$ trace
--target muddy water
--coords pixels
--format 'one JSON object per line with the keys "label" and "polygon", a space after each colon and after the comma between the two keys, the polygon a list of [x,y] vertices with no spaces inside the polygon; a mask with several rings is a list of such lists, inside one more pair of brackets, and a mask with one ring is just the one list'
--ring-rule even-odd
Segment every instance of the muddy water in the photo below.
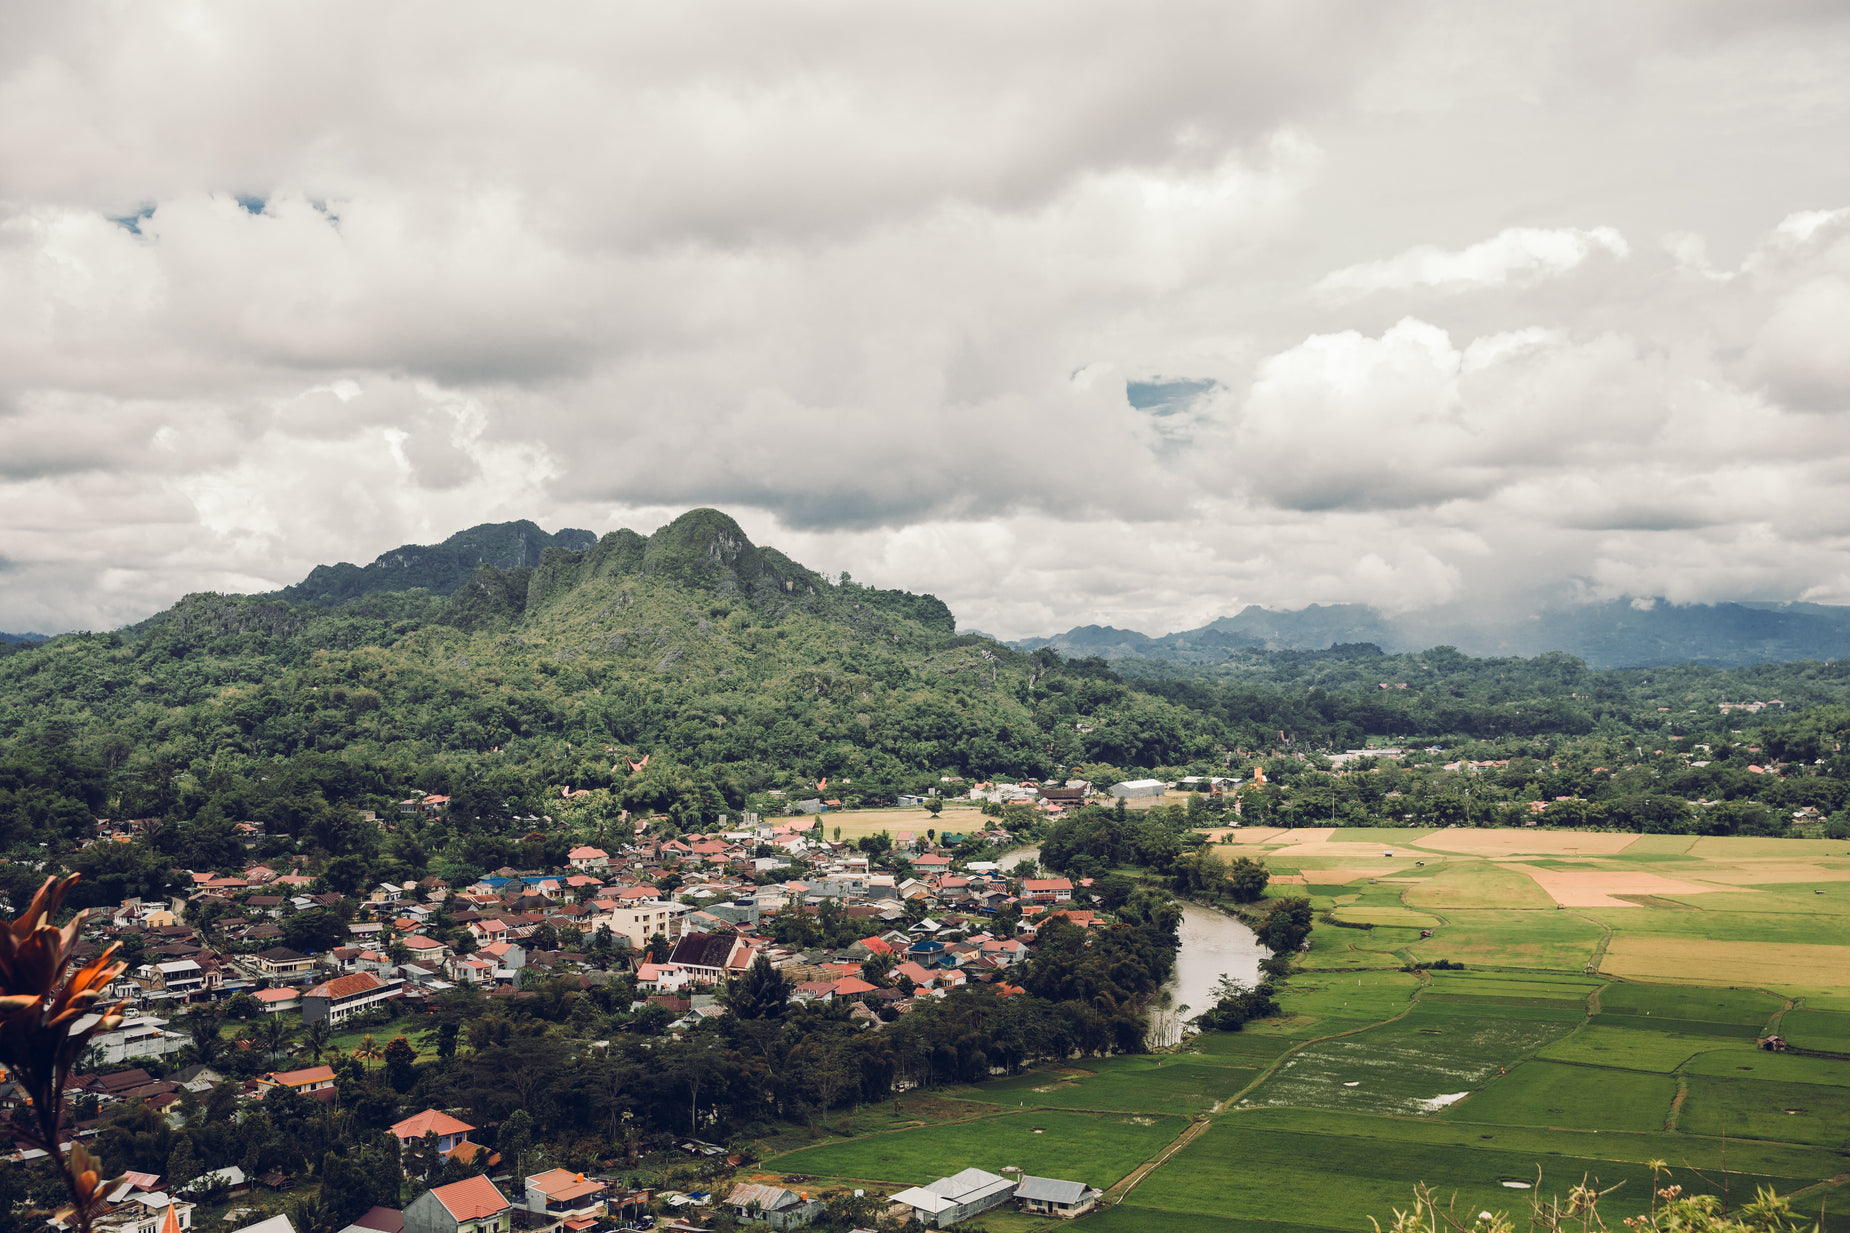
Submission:
{"label": "muddy water", "polygon": [[1180,1013],[1183,1018],[1202,1012],[1214,1003],[1214,990],[1223,975],[1229,975],[1238,983],[1251,986],[1259,981],[1259,961],[1266,953],[1251,929],[1240,922],[1218,912],[1191,904],[1184,904],[1176,971],[1164,988],[1171,998],[1171,1008],[1189,1007]]}

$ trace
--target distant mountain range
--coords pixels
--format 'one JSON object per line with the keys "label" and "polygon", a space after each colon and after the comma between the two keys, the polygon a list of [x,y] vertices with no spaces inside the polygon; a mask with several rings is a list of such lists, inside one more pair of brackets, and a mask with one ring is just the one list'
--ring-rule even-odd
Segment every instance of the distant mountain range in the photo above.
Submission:
{"label": "distant mountain range", "polygon": [[1046,645],[1067,656],[1098,656],[1108,660],[1211,665],[1246,649],[1321,650],[1344,644],[1372,644],[1390,653],[1450,645],[1473,656],[1529,656],[1556,651],[1572,654],[1598,669],[1694,662],[1726,666],[1850,656],[1850,608],[1817,604],[1747,603],[1687,605],[1619,599],[1592,603],[1546,602],[1525,613],[1476,616],[1460,606],[1392,617],[1365,605],[1314,605],[1292,612],[1252,606],[1196,629],[1156,637],[1108,626],[1084,625],[1051,637],[1016,640],[1007,645],[1028,652]]}
{"label": "distant mountain range", "polygon": [[37,633],[10,633],[0,632],[0,643],[17,643],[46,641],[49,635]]}

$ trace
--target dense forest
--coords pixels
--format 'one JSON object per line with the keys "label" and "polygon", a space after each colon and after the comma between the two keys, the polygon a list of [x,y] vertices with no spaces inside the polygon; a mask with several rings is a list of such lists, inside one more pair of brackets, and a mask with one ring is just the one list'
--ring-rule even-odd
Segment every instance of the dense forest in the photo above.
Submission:
{"label": "dense forest", "polygon": [[[1506,823],[1547,801],[1547,822],[1778,833],[1811,818],[1827,828],[1850,800],[1842,749],[1850,708],[1850,671],[1841,662],[1594,672],[1570,656],[1477,660],[1445,647],[1395,656],[1363,643],[1314,652],[1246,651],[1211,666],[1073,660],[956,633],[953,614],[936,598],[826,578],[749,539],[725,514],[701,509],[648,536],[474,528],[433,558],[401,550],[364,569],[317,570],[315,584],[268,596],[193,595],[138,626],[6,645],[0,679],[0,889],[16,892],[39,862],[87,842],[97,817],[161,820],[154,842],[81,853],[95,897],[156,890],[175,864],[212,869],[238,858],[237,821],[264,823],[266,855],[307,852],[341,884],[428,868],[450,877],[516,860],[543,816],[594,832],[627,811],[664,815],[685,831],[743,809],[772,814],[825,779],[846,806],[875,805],[955,779],[1081,777],[1102,784],[1133,777],[1267,773],[1241,803],[1247,821],[1292,825]],[[384,837],[362,813],[385,815],[413,791],[451,795],[449,819]],[[1404,757],[1350,761],[1334,776],[1323,756],[1367,743],[1402,745]],[[1463,758],[1501,764],[1445,770]]]}

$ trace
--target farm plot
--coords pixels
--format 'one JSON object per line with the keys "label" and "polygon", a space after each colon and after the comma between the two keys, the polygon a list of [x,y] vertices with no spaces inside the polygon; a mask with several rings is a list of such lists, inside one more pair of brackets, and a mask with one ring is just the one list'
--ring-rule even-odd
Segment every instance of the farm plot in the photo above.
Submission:
{"label": "farm plot", "polygon": [[1295,1040],[1287,1036],[1263,1034],[1251,1030],[1238,1032],[1206,1032],[1190,1038],[1184,1047],[1182,1055],[1186,1057],[1200,1057],[1213,1064],[1263,1067],[1294,1046]]}
{"label": "farm plot", "polygon": [[1554,903],[1531,878],[1485,861],[1448,862],[1436,873],[1405,889],[1404,900],[1409,906],[1442,912],[1479,909],[1527,909],[1552,910]]}
{"label": "farm plot", "polygon": [[1122,1112],[1169,1113],[1190,1116],[1207,1111],[1257,1077],[1258,1067],[1205,1064],[1164,1056],[1130,1056],[1101,1059],[1086,1068],[1039,1072],[972,1088],[963,1098],[976,1102],[1013,1107],[1048,1108]]}
{"label": "farm plot", "polygon": [[1831,1058],[1813,1058],[1766,1052],[1756,1052],[1750,1055],[1735,1050],[1698,1055],[1684,1069],[1687,1074],[1703,1074],[1728,1078],[1745,1078],[1793,1084],[1812,1084],[1833,1087],[1850,1087],[1850,1064]]}
{"label": "farm plot", "polygon": [[1649,1030],[1684,1036],[1710,1036],[1722,1038],[1754,1039],[1761,1033],[1758,1025],[1719,1022],[1696,1019],[1674,1019],[1652,1016],[1602,1014],[1591,1016],[1590,1025]]}
{"label": "farm plot", "polygon": [[[1395,1123],[1358,1124],[1367,1136],[1295,1133],[1267,1126],[1258,1118],[1235,1116],[1221,1119],[1126,1196],[1125,1207],[1195,1216],[1214,1216],[1232,1210],[1251,1220],[1272,1220],[1335,1230],[1366,1228],[1368,1217],[1387,1219],[1395,1206],[1406,1207],[1415,1183],[1424,1181],[1445,1196],[1457,1195],[1461,1211],[1508,1210],[1520,1207],[1537,1175],[1535,1152],[1417,1142],[1397,1137]],[[1604,1186],[1625,1183],[1608,1201],[1609,1217],[1636,1214],[1649,1202],[1651,1173],[1646,1165],[1565,1154],[1548,1158],[1542,1176],[1542,1193],[1562,1192],[1588,1175]],[[1730,1184],[1744,1191],[1764,1183],[1786,1192],[1806,1183],[1803,1179],[1735,1175]],[[1711,1190],[1694,1172],[1678,1169],[1669,1180],[1701,1193]]]}
{"label": "farm plot", "polygon": [[1466,999],[1485,998],[1500,999],[1543,999],[1547,1001],[1569,1001],[1584,1006],[1587,995],[1604,983],[1596,978],[1546,974],[1467,971],[1435,971],[1427,973],[1430,983],[1426,998]]}
{"label": "farm plot", "polygon": [[1582,1130],[1654,1131],[1662,1129],[1677,1088],[1671,1076],[1531,1060],[1492,1080],[1482,1090],[1447,1110],[1444,1116],[1455,1121]]}
{"label": "farm plot", "polygon": [[1687,1133],[1803,1143],[1835,1148],[1850,1145],[1850,1088],[1788,1083],[1751,1078],[1734,1079],[1692,1074],[1687,1080],[1689,1088],[1679,1119],[1678,1128]]}
{"label": "farm plot", "polygon": [[1413,941],[1409,947],[1420,960],[1452,959],[1476,966],[1491,965],[1507,968],[1535,968],[1577,973],[1588,963],[1605,933],[1599,925],[1576,914],[1552,909],[1544,911],[1480,910],[1446,915],[1452,921],[1430,939]]}
{"label": "farm plot", "polygon": [[1760,1029],[1784,1004],[1783,1000],[1755,990],[1749,990],[1613,983],[1602,989],[1599,1000],[1602,1015],[1708,1022],[1739,1025]]}
{"label": "farm plot", "polygon": [[1588,1026],[1541,1049],[1536,1056],[1548,1060],[1669,1074],[1698,1054],[1716,1050],[1755,1053],[1752,1040],[1700,1035],[1681,1035],[1626,1026],[1602,1025]]}
{"label": "farm plot", "polygon": [[[1771,986],[1850,987],[1850,945],[1735,941],[1625,933],[1614,937],[1603,959],[1602,970],[1618,976],[1665,981],[1698,979],[1719,984],[1753,983]],[[1742,922],[1743,929],[1751,928],[1751,922]]]}
{"label": "farm plot", "polygon": [[1428,1116],[1463,1098],[1498,1071],[1572,1029],[1579,1015],[1536,1008],[1509,1009],[1480,1006],[1429,1008],[1421,1006],[1405,1018],[1349,1037],[1321,1042],[1305,1048],[1239,1103],[1243,1106],[1286,1106],[1408,1116]]}
{"label": "farm plot", "polygon": [[955,1123],[926,1126],[795,1151],[766,1163],[780,1173],[916,1186],[972,1166],[998,1173],[1003,1166],[1016,1166],[1031,1174],[1083,1180],[1101,1188],[1108,1187],[1176,1138],[1187,1123],[1178,1117],[1041,1110]]}
{"label": "farm plot", "polygon": [[1353,973],[1307,973],[1296,977],[1279,991],[1281,1004],[1288,1014],[1324,1016],[1378,1021],[1398,1014],[1408,1009],[1419,986],[1418,978],[1410,974],[1396,970]]}
{"label": "farm plot", "polygon": [[1850,1014],[1839,1012],[1801,1008],[1786,1012],[1780,1021],[1779,1034],[1796,1047],[1850,1054]]}

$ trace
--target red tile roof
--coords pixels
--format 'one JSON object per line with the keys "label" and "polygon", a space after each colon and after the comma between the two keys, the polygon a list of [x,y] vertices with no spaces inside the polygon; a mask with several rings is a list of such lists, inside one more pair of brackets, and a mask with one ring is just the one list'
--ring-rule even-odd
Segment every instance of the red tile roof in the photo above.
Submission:
{"label": "red tile roof", "polygon": [[478,1176],[435,1188],[430,1192],[456,1220],[470,1220],[498,1213],[509,1208],[509,1202],[486,1176]]}
{"label": "red tile roof", "polygon": [[476,1128],[435,1109],[428,1109],[394,1124],[390,1129],[392,1134],[401,1139],[422,1138],[425,1134],[432,1133],[442,1136],[460,1132],[466,1134]]}

